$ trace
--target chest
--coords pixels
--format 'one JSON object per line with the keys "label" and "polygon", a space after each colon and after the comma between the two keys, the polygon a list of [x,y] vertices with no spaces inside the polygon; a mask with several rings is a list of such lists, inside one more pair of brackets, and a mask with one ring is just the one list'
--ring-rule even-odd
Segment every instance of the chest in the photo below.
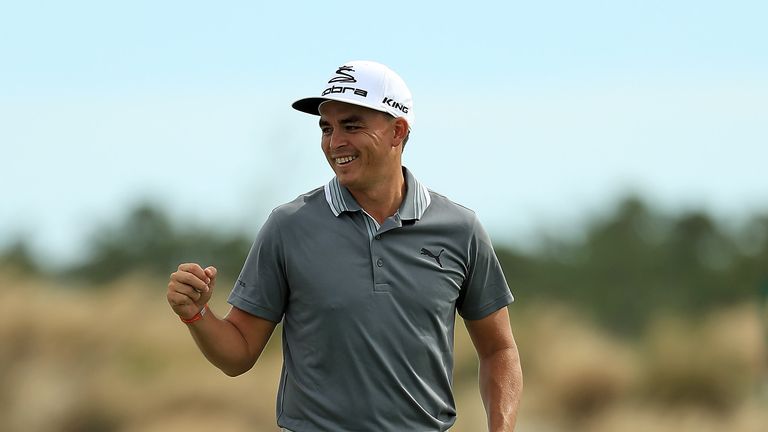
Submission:
{"label": "chest", "polygon": [[377,314],[385,309],[396,309],[399,314],[415,317],[437,313],[452,313],[467,274],[467,252],[449,230],[424,229],[416,223],[371,234],[362,220],[348,217],[333,220],[323,233],[294,232],[293,246],[286,254],[285,271],[290,290],[289,307],[306,309],[325,314]]}

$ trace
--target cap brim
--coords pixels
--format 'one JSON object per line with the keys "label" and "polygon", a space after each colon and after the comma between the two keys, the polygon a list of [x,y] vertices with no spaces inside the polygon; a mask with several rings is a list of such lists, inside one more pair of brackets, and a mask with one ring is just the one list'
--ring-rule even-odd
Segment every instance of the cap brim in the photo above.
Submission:
{"label": "cap brim", "polygon": [[327,98],[315,97],[305,98],[295,101],[291,106],[295,109],[302,112],[314,115],[320,115],[319,110],[319,105],[324,102],[329,100],[331,100]]}
{"label": "cap brim", "polygon": [[356,100],[351,100],[343,98],[329,97],[311,97],[297,100],[291,106],[295,109],[302,112],[314,115],[320,115],[319,106],[323,103],[329,101],[335,101],[353,105],[361,106],[376,111],[387,113],[387,111],[378,106],[361,102]]}

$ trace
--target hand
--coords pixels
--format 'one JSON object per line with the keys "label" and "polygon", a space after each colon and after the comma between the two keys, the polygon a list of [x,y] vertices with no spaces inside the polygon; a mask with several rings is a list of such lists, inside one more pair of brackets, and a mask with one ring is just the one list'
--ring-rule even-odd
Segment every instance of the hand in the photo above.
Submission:
{"label": "hand", "polygon": [[168,286],[167,297],[168,302],[175,313],[184,319],[190,319],[200,312],[210,299],[214,288],[217,271],[215,267],[211,266],[204,269],[199,265],[195,263],[186,263],[180,265],[177,271],[171,274]]}

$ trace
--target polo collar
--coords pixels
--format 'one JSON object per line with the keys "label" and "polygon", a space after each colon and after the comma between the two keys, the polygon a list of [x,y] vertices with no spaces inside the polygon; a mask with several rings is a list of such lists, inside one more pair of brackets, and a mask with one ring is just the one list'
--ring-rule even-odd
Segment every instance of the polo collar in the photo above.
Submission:
{"label": "polo collar", "polygon": [[[429,194],[429,190],[417,180],[407,168],[403,167],[403,171],[407,187],[406,195],[403,200],[398,211],[399,216],[403,220],[417,220],[421,218],[431,202],[431,198]],[[344,212],[351,212],[362,211],[362,209],[347,188],[340,185],[337,177],[334,177],[331,181],[324,186],[325,197],[331,210],[337,218]]]}

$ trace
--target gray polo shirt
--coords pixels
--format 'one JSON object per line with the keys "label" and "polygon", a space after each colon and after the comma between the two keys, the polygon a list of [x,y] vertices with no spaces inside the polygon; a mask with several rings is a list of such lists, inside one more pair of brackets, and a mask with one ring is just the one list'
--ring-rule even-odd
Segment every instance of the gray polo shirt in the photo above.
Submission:
{"label": "gray polo shirt", "polygon": [[454,323],[456,311],[465,319],[478,320],[514,301],[490,241],[473,212],[422,186],[405,167],[407,194],[398,212],[379,226],[334,178],[331,182],[273,210],[259,233],[228,301],[236,308],[274,322],[283,321],[283,367],[277,401],[277,424],[296,432],[333,431],[445,431],[454,423],[456,415],[452,389]]}

